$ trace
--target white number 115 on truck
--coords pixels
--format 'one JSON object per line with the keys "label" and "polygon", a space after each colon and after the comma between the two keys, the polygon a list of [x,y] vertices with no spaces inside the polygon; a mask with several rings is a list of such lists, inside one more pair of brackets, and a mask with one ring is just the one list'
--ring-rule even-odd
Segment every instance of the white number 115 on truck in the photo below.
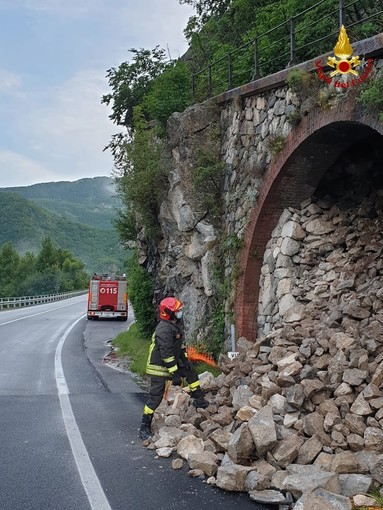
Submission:
{"label": "white number 115 on truck", "polygon": [[89,283],[87,319],[106,318],[117,318],[126,321],[128,317],[128,306],[127,283],[125,277],[111,277],[104,275],[93,275]]}

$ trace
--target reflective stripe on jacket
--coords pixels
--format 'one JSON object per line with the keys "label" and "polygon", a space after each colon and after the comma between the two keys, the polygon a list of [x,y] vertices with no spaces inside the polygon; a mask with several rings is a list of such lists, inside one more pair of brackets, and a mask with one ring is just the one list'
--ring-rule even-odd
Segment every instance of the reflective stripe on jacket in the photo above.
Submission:
{"label": "reflective stripe on jacket", "polygon": [[152,337],[152,341],[150,346],[146,369],[146,373],[153,376],[171,378],[172,374],[178,369],[179,360],[185,357],[182,345],[183,334],[180,326],[170,321],[164,320],[160,320]]}

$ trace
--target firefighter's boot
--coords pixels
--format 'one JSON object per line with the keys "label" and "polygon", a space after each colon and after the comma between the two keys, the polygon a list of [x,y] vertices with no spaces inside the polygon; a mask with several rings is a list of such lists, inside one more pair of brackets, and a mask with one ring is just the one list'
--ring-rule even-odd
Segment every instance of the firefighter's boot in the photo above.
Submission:
{"label": "firefighter's boot", "polygon": [[210,404],[210,402],[205,399],[203,391],[199,388],[198,388],[192,392],[193,404],[196,408],[207,408]]}
{"label": "firefighter's boot", "polygon": [[141,425],[139,431],[139,436],[142,440],[146,440],[150,438],[152,436],[151,425],[153,418],[153,414],[143,414]]}

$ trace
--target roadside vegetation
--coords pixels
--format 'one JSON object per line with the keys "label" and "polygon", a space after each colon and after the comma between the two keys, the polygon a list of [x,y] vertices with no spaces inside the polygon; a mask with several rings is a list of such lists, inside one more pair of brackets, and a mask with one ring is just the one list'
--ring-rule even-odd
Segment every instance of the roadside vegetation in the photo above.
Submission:
{"label": "roadside vegetation", "polygon": [[42,240],[41,250],[37,255],[27,252],[24,256],[20,256],[10,242],[3,244],[0,248],[0,297],[32,296],[82,290],[87,288],[89,278],[84,269],[84,264],[78,259],[74,258],[70,252],[56,247],[50,238],[46,237]]}
{"label": "roadside vegetation", "polygon": [[118,348],[118,355],[122,357],[128,357],[130,361],[129,365],[129,369],[133,372],[141,376],[145,376],[145,370],[150,342],[150,337],[141,333],[136,322],[127,330],[119,334],[113,342],[113,345]]}

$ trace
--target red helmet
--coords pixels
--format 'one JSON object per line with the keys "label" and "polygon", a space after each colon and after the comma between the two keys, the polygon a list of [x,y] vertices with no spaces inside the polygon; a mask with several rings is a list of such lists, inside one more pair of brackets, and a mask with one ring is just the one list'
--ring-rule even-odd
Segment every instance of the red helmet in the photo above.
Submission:
{"label": "red helmet", "polygon": [[180,301],[173,297],[167,297],[162,300],[159,305],[160,317],[161,319],[168,320],[174,320],[175,318],[175,312],[179,310],[183,305]]}

